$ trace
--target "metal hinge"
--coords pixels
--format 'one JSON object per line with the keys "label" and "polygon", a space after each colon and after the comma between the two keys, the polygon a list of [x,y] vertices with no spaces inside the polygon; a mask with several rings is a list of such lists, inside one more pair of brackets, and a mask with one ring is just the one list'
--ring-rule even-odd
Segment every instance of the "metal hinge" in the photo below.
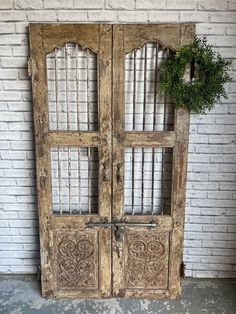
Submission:
{"label": "metal hinge", "polygon": [[28,59],[28,76],[31,77],[32,75],[32,61],[30,57]]}
{"label": "metal hinge", "polygon": [[182,263],[180,265],[180,277],[184,279],[185,277],[185,272],[186,266],[184,262],[182,260]]}
{"label": "metal hinge", "polygon": [[37,277],[38,281],[41,281],[41,268],[42,267],[38,266],[37,273]]}
{"label": "metal hinge", "polygon": [[28,60],[28,76],[30,77],[34,76],[33,75],[36,71],[36,63],[32,57],[29,57]]}

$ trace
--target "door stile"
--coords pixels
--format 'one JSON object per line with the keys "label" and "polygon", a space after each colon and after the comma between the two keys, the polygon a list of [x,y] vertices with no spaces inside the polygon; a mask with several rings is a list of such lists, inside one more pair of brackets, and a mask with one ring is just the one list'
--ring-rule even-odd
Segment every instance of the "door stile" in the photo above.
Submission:
{"label": "door stile", "polygon": [[[98,57],[99,59],[98,87],[99,95],[99,109],[98,113],[99,117],[100,137],[101,145],[100,143],[99,168],[99,211],[100,221],[111,221],[111,177],[112,159],[111,152],[112,148],[111,137],[111,91],[111,70],[112,34],[112,27],[109,25],[100,25],[100,52]],[[100,228],[100,249],[101,255],[99,260],[101,261],[100,267],[101,267],[100,285],[102,288],[102,296],[107,297],[111,297],[111,228]]]}
{"label": "door stile", "polygon": [[[113,145],[112,149],[113,169],[113,192],[112,221],[122,221],[123,196],[124,161],[123,150],[123,144],[122,139],[124,119],[124,106],[123,108],[124,100],[124,52],[123,47],[124,25],[113,25],[113,95],[112,99],[113,101],[112,105],[113,111]],[[120,287],[123,287],[123,280],[124,276],[123,269],[123,262],[119,257],[123,256],[123,246],[122,242],[116,242],[114,230],[113,229],[112,238],[112,265],[113,269],[112,274],[112,289],[113,297],[123,297]]]}
{"label": "door stile", "polygon": [[113,200],[112,217],[114,221],[118,221],[122,218],[123,198],[123,174],[124,170],[123,143],[124,108],[123,106],[124,102],[124,55],[125,57],[123,44],[124,38],[124,25],[113,25],[113,99],[113,143]]}
{"label": "door stile", "polygon": [[111,140],[112,142],[111,102],[111,70],[112,72],[111,64],[112,42],[111,38],[112,34],[112,27],[109,25],[100,25],[100,52],[98,57],[99,61],[98,86],[99,96],[99,123],[100,129],[99,133],[100,147],[100,162],[99,175],[101,195],[100,196],[99,213],[102,220],[107,219],[110,223],[111,217],[111,175],[112,159],[111,153],[112,149]]}
{"label": "door stile", "polygon": [[43,37],[42,26],[34,24],[30,28],[30,43],[32,75],[32,88],[34,108],[34,126],[35,138],[36,160],[36,167],[37,189],[38,198],[39,218],[40,247],[41,257],[41,279],[43,283],[42,288],[42,294],[46,297],[52,297],[54,288],[53,281],[52,258],[51,254],[53,249],[52,234],[49,228],[51,211],[51,185],[49,147],[47,141],[48,125],[49,127],[48,117],[47,94],[46,56],[43,43]]}
{"label": "door stile", "polygon": [[[173,230],[171,234],[170,244],[170,262],[169,283],[170,297],[173,298],[179,297],[181,293],[181,285],[180,276],[183,253],[184,227],[185,210],[186,188],[187,174],[188,154],[189,132],[190,114],[187,109],[177,109],[175,115],[175,123],[174,123],[176,135],[176,144],[174,148],[173,157],[172,198],[171,211],[173,219]],[[181,24],[181,35],[180,46],[191,44],[195,35],[195,24]]]}
{"label": "door stile", "polygon": [[176,143],[173,154],[172,195],[172,203],[171,207],[172,211],[173,224],[172,231],[170,235],[170,264],[169,281],[170,297],[175,298],[179,296],[181,292],[180,279],[180,269],[182,261],[184,225],[185,199],[186,188],[187,172],[188,143],[189,135],[189,121],[190,115],[188,110],[184,109],[177,109],[175,115],[175,119]]}

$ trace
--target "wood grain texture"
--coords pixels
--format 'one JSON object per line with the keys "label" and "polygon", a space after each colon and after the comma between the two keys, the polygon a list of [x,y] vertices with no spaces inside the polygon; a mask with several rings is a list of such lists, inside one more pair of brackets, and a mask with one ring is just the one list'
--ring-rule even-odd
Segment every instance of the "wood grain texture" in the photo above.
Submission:
{"label": "wood grain texture", "polygon": [[[168,245],[165,244],[168,255],[166,255],[164,264],[168,265],[164,272],[165,276],[156,286],[148,287],[147,284],[148,280],[141,278],[139,282],[131,269],[146,269],[143,274],[147,274],[148,266],[142,261],[136,262],[136,266],[130,267],[125,266],[127,263],[128,249],[124,242],[117,242],[113,232],[113,296],[118,297],[175,298],[180,295],[180,276],[179,269],[182,251],[183,228],[185,199],[188,137],[189,121],[189,111],[182,109],[176,110],[174,132],[124,132],[124,58],[125,54],[137,48],[141,47],[148,42],[158,42],[163,46],[174,50],[184,44],[191,43],[194,37],[194,31],[195,29],[193,24],[180,24],[170,25],[118,25],[113,27],[113,123],[113,200],[114,204],[113,209],[113,219],[118,221],[149,222],[158,222],[158,226],[149,232],[157,237],[169,230]],[[159,216],[124,215],[123,208],[123,180],[117,183],[116,168],[115,163],[121,163],[121,178],[123,179],[123,154],[124,147],[137,147],[135,146],[148,147],[174,147],[174,154],[171,215],[163,217],[163,220],[158,220]],[[138,249],[140,245],[144,251],[148,245],[148,241],[143,240],[135,247]],[[131,272],[131,276],[136,284],[136,288],[131,289],[131,285],[127,271]],[[146,232],[146,230],[135,228],[135,233],[137,236]],[[130,227],[126,227],[124,239],[130,231]],[[155,265],[161,266],[160,262]],[[160,284],[162,288],[160,291]]]}
{"label": "wood grain texture", "polygon": [[[78,240],[78,230],[85,235],[90,233],[86,231],[85,223],[94,219],[98,221],[109,221],[111,213],[111,97],[111,33],[112,27],[108,25],[76,25],[30,24],[30,52],[32,65],[32,78],[33,100],[35,132],[37,175],[37,185],[39,204],[39,209],[42,279],[42,293],[44,297],[109,297],[111,293],[111,230],[103,228],[99,229],[97,235],[96,258],[94,262],[93,280],[90,273],[87,279],[81,280],[82,272],[87,272],[86,267],[92,267],[92,262],[87,260],[83,267],[79,270],[82,262],[78,258],[79,254],[78,247],[82,245]],[[96,132],[57,131],[49,133],[46,66],[46,54],[55,48],[64,46],[67,42],[76,42],[83,48],[88,48],[97,53],[98,67],[99,120],[100,130]],[[100,189],[99,202],[99,215],[87,215],[85,220],[84,215],[67,215],[60,217],[52,214],[51,197],[51,177],[49,152],[52,145],[61,146],[75,146],[98,147],[99,155],[99,178],[106,167],[106,179],[99,182]],[[74,263],[68,258],[60,254],[62,244],[57,243],[59,238],[64,245],[64,254],[67,246],[72,247],[76,244],[77,248],[74,253]],[[58,264],[66,266],[66,263],[70,264],[71,272],[70,276],[64,266],[64,276],[62,270],[58,268]],[[60,232],[64,233],[64,238],[55,236]],[[69,277],[74,279],[74,283],[69,284]],[[76,269],[72,272],[73,264]],[[68,236],[70,240],[70,246],[68,242]],[[88,287],[84,289],[87,282]]]}
{"label": "wood grain texture", "polygon": [[141,289],[147,290],[154,289],[167,289],[168,279],[169,238],[169,233],[157,233],[156,231],[148,230],[144,230],[141,234],[140,230],[130,230],[126,232],[124,242],[124,260],[125,276],[125,288],[134,290]]}
{"label": "wood grain texture", "polygon": [[83,49],[88,48],[94,52],[98,53],[100,49],[100,28],[104,24],[98,25],[100,24],[46,24],[42,23],[44,24],[39,24],[42,30],[43,39],[44,45],[44,49],[46,53],[51,52],[55,48],[63,47],[67,42],[74,43],[78,43]]}
{"label": "wood grain texture", "polygon": [[[173,218],[173,230],[171,235],[170,258],[169,288],[171,298],[176,298],[180,296],[181,292],[181,286],[180,273],[182,261],[183,249],[184,225],[185,210],[186,188],[187,175],[188,153],[189,132],[190,114],[187,109],[177,109],[175,115],[175,121],[174,126],[176,134],[176,145],[174,149],[173,162],[172,183],[171,214]],[[192,43],[195,35],[195,25],[193,24],[188,25],[184,24],[181,27],[181,46]]]}
{"label": "wood grain texture", "polygon": [[[123,44],[124,32],[124,25],[113,25],[113,86],[112,105],[113,115],[112,113],[113,121],[113,131],[112,129],[113,141],[112,145],[113,151],[112,157],[113,159],[113,187],[112,210],[112,220],[116,221],[120,221],[122,217],[123,201],[123,196],[124,190],[123,186],[124,174],[124,158],[123,149],[124,151],[123,143],[120,139],[123,133],[124,117],[124,77],[125,79],[124,65],[125,57]],[[122,258],[123,247],[122,242],[115,242],[115,230],[113,230],[112,235],[112,290],[113,296],[119,296],[119,290],[122,285],[124,276],[123,269],[123,262]],[[119,181],[118,178],[118,169],[119,171]]]}
{"label": "wood grain texture", "polygon": [[172,184],[171,213],[173,220],[173,229],[171,235],[170,260],[170,267],[169,284],[170,294],[171,298],[175,298],[179,296],[181,292],[180,279],[180,268],[182,260],[183,243],[184,225],[185,202],[187,171],[188,144],[189,130],[189,111],[185,109],[177,109],[175,117],[175,126],[176,134],[177,138],[173,156],[173,161]]}
{"label": "wood grain texture", "polygon": [[36,170],[37,184],[38,204],[39,220],[40,244],[41,263],[42,281],[42,294],[46,297],[54,297],[54,285],[52,265],[52,255],[53,247],[52,234],[48,228],[50,213],[51,215],[51,194],[50,171],[50,167],[49,148],[46,139],[46,135],[48,131],[48,115],[47,92],[46,65],[46,61],[43,44],[42,25],[30,25],[30,51],[31,59],[34,60],[34,65],[32,73],[33,110],[34,114],[35,150],[36,148]]}
{"label": "wood grain texture", "polygon": [[56,276],[57,287],[63,289],[98,289],[98,244],[97,231],[87,231],[61,231],[55,232],[54,245],[56,248],[56,255],[54,268],[56,271]]}
{"label": "wood grain texture", "polygon": [[[182,40],[181,33],[185,32],[189,38],[190,38],[192,33],[192,29],[194,29],[194,24],[190,23],[186,23],[182,24],[148,24],[144,25],[142,24],[136,25],[138,24],[125,25],[124,48],[125,54],[136,48],[139,48],[148,42],[158,42],[164,48],[168,47],[172,50],[175,50],[182,45]],[[187,39],[185,42],[187,43]]]}
{"label": "wood grain texture", "polygon": [[146,131],[140,132],[136,131],[138,132],[128,132],[124,133],[124,146],[129,147],[139,147],[137,146],[146,147],[172,147],[175,145],[176,137],[176,133],[174,132],[152,132]]}

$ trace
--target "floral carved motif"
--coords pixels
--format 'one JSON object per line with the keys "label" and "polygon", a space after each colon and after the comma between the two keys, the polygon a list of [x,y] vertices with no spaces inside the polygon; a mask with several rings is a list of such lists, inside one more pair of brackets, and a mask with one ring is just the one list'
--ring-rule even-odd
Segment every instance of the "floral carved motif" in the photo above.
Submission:
{"label": "floral carved motif", "polygon": [[126,287],[147,288],[166,288],[167,284],[168,270],[168,236],[166,235],[161,236],[154,234],[146,234],[128,233],[126,237],[126,282]]}
{"label": "floral carved motif", "polygon": [[94,234],[85,234],[78,232],[62,234],[60,234],[56,240],[58,244],[57,263],[58,271],[57,280],[59,287],[70,288],[97,288],[97,266],[98,262],[97,260],[96,235]]}

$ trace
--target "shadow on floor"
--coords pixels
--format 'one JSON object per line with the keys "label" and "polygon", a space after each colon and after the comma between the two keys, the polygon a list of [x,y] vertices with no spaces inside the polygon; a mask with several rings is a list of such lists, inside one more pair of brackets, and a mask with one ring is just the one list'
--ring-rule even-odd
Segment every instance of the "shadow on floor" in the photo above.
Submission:
{"label": "shadow on floor", "polygon": [[42,298],[40,292],[40,285],[35,276],[16,276],[0,276],[0,314],[52,314],[57,313],[64,314],[64,313],[83,314],[149,314],[153,313],[170,314],[236,314],[236,280],[228,280],[204,279],[206,280],[187,279],[183,281],[183,292],[181,300],[164,300],[126,299],[90,300],[71,299],[65,300],[47,300]]}

